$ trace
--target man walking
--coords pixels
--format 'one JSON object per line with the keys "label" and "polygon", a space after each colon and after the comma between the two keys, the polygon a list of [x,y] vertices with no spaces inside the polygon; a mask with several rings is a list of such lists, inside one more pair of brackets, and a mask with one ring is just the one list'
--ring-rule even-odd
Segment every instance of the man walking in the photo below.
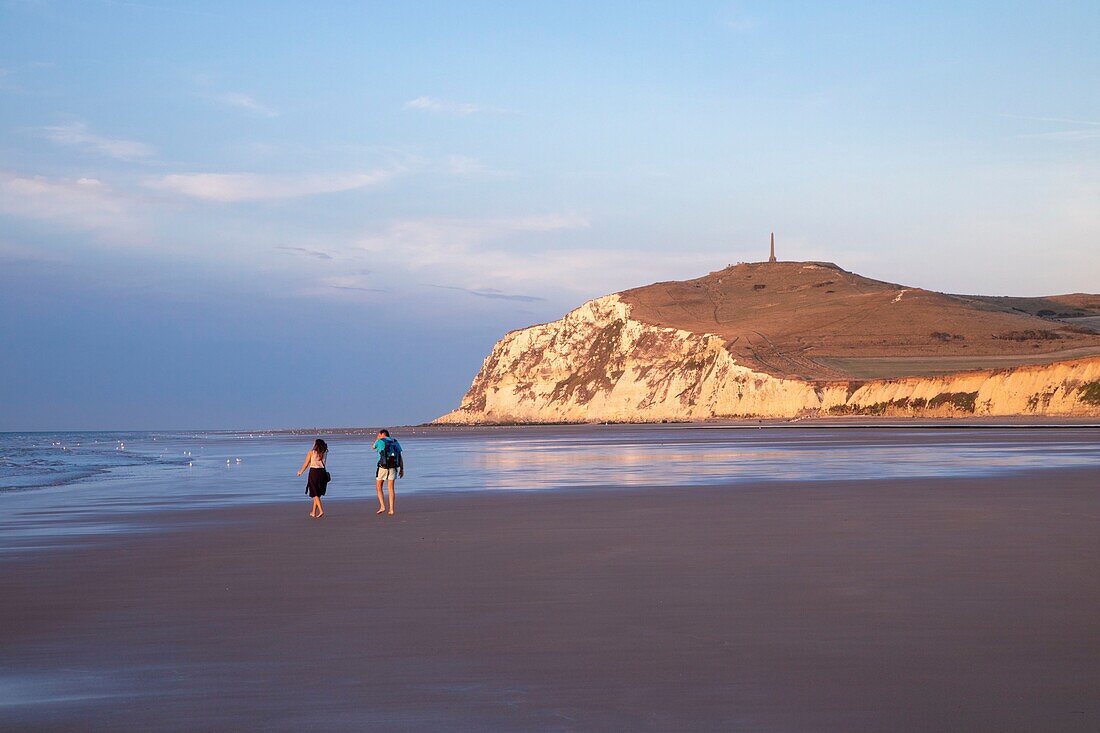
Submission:
{"label": "man walking", "polygon": [[373,447],[379,454],[379,460],[377,465],[376,486],[378,498],[380,506],[376,514],[386,513],[386,506],[383,493],[383,483],[388,481],[389,506],[388,515],[394,515],[395,489],[395,479],[399,477],[404,478],[404,467],[401,447],[398,441],[390,436],[389,430],[380,429]]}

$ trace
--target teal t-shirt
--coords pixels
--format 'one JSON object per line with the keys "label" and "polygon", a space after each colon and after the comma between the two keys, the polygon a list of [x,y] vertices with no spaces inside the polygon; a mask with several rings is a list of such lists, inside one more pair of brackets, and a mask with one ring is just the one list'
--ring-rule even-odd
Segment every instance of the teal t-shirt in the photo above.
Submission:
{"label": "teal t-shirt", "polygon": [[[373,448],[379,455],[379,465],[381,465],[385,448],[385,439],[378,439],[373,443]],[[398,453],[401,454],[401,447],[397,440],[391,437],[390,439],[395,443]]]}

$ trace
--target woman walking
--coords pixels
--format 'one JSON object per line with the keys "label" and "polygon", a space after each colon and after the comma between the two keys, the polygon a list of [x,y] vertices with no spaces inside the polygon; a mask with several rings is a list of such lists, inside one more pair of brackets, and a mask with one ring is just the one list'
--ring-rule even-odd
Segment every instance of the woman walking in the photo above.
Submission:
{"label": "woman walking", "polygon": [[310,517],[319,518],[324,515],[321,497],[325,495],[328,481],[328,473],[326,469],[327,445],[325,441],[318,438],[309,452],[302,466],[298,472],[299,478],[308,467],[309,471],[307,482],[306,492],[313,500],[313,506],[310,513]]}

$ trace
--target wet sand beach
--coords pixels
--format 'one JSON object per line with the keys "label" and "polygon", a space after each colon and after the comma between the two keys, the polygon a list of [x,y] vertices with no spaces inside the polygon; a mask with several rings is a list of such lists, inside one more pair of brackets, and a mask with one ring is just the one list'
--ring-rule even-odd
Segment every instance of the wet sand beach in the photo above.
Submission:
{"label": "wet sand beach", "polygon": [[396,518],[375,517],[373,500],[331,499],[324,520],[309,520],[307,502],[142,515],[143,532],[83,537],[59,548],[0,556],[0,730],[232,730],[445,730],[1092,731],[1100,728],[1100,480],[1099,467],[974,478],[814,482],[656,488],[418,495],[400,499]]}

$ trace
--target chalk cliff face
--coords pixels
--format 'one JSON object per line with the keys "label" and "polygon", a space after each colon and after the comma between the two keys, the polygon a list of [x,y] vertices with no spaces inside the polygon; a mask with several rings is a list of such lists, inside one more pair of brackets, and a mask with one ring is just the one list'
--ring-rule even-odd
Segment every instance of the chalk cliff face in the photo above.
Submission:
{"label": "chalk cliff face", "polygon": [[654,325],[632,318],[632,306],[615,294],[588,302],[557,321],[514,331],[497,343],[458,408],[436,422],[453,424],[620,421],[704,420],[713,418],[851,415],[940,416],[1023,415],[1100,416],[1100,357],[933,376],[864,380],[842,379],[814,380],[777,376],[740,363],[723,336]]}

